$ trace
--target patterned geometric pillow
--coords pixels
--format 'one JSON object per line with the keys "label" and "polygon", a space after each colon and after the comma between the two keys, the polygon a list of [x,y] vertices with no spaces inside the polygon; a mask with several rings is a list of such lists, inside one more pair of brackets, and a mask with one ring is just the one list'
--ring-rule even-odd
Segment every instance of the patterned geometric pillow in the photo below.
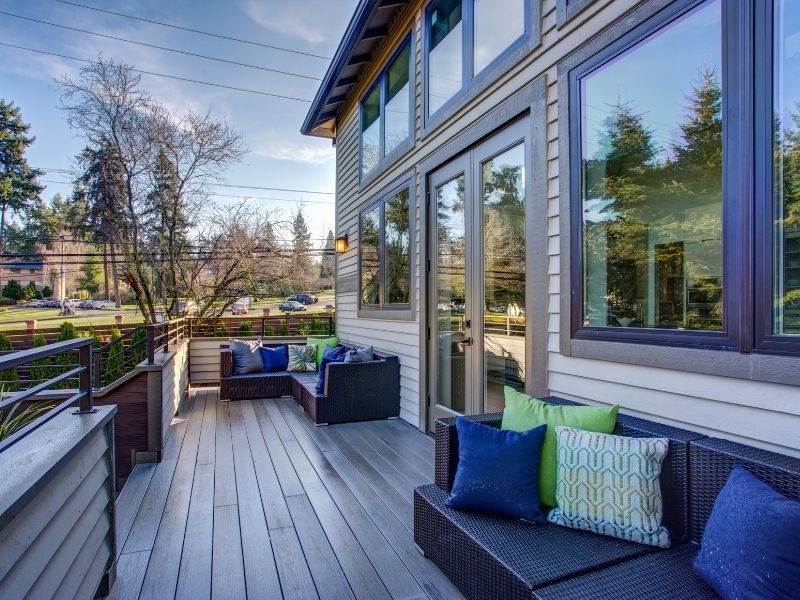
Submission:
{"label": "patterned geometric pillow", "polygon": [[312,345],[289,345],[288,350],[289,358],[288,371],[301,372],[317,372],[316,357],[316,347]]}
{"label": "patterned geometric pillow", "polygon": [[668,451],[668,440],[663,438],[636,438],[589,432],[571,427],[556,427],[558,470],[556,497],[558,504],[547,516],[550,522],[568,527],[586,530],[644,544],[665,548],[670,545],[668,532],[662,524],[663,509],[659,478],[662,462]]}

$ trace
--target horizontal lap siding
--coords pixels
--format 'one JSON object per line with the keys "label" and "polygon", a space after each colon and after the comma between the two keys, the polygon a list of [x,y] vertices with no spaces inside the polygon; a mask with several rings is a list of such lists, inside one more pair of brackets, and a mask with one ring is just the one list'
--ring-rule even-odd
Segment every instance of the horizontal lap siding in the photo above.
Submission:
{"label": "horizontal lap siding", "polygon": [[[58,473],[47,484],[0,533],[0,598],[48,597],[74,597],[84,589],[91,598],[111,557],[109,534],[111,525],[110,506],[113,501],[108,483],[111,476],[108,455],[109,451],[105,430],[101,428],[94,432],[89,440],[58,469]],[[64,415],[68,418],[77,418],[71,415]]]}
{"label": "horizontal lap siding", "polygon": [[178,412],[188,387],[189,367],[189,344],[185,343],[177,349],[174,355],[164,366],[161,372],[162,404],[162,448],[169,433],[171,420]]}

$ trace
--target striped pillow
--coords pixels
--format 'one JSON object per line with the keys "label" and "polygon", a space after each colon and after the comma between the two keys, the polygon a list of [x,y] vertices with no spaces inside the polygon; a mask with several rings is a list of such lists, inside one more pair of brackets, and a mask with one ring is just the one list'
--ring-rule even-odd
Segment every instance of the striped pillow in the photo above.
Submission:
{"label": "striped pillow", "polygon": [[556,496],[558,506],[547,515],[550,522],[572,528],[581,529],[653,546],[666,547],[670,545],[668,532],[662,524],[663,508],[659,478],[662,462],[667,453],[669,442],[664,438],[636,438],[589,432],[575,428],[558,426],[556,432],[558,465]]}

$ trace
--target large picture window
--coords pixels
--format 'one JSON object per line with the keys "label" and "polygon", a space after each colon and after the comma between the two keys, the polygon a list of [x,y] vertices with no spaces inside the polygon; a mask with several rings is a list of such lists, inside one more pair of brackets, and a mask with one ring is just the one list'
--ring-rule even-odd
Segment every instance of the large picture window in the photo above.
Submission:
{"label": "large picture window", "polygon": [[381,162],[392,156],[395,151],[400,152],[405,143],[410,140],[411,122],[411,63],[410,40],[401,46],[375,84],[361,102],[360,134],[361,138],[361,179],[375,171]]}
{"label": "large picture window", "polygon": [[407,308],[410,303],[410,237],[409,218],[410,186],[404,185],[382,196],[378,202],[360,214],[360,304],[362,309]]}
{"label": "large picture window", "polygon": [[[639,24],[625,32],[619,23],[607,34],[608,47],[578,52],[561,65],[569,95],[568,199],[570,215],[568,250],[571,287],[568,339],[611,341],[793,355],[800,354],[800,84],[800,6],[791,0],[727,2],[723,0],[676,0],[658,13],[642,4]],[[580,342],[579,355],[592,354],[585,342]]]}
{"label": "large picture window", "polygon": [[722,187],[721,0],[711,0],[694,9],[580,80],[583,257],[583,325],[602,327],[626,327],[721,331],[723,304],[722,239]]}
{"label": "large picture window", "polygon": [[426,12],[426,33],[427,71],[426,92],[427,116],[432,116],[467,87],[508,49],[525,35],[529,0],[439,0],[430,5]]}

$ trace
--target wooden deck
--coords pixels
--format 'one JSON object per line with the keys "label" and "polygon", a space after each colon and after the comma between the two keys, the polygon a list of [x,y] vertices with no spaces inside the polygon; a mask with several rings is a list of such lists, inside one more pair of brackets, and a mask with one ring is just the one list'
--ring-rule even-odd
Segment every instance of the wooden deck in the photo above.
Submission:
{"label": "wooden deck", "polygon": [[387,421],[314,427],[290,398],[219,403],[216,388],[193,390],[186,412],[174,420],[161,464],[136,466],[117,502],[117,578],[111,598],[251,599],[358,598],[373,600],[385,598],[462,598],[458,591],[438,569],[415,550],[412,534],[412,488],[433,481],[433,440],[400,421]]}

